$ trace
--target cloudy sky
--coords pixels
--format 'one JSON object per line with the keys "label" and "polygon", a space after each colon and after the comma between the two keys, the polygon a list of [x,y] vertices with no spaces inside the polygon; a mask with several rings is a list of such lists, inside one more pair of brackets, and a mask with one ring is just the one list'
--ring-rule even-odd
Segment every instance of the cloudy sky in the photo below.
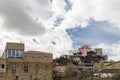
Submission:
{"label": "cloudy sky", "polygon": [[54,58],[61,55],[65,54],[69,54],[68,52],[71,50],[78,48],[80,46],[88,44],[92,46],[94,48],[103,48],[103,54],[104,54],[109,56],[109,60],[111,59],[116,60],[120,60],[120,4],[120,0],[0,0],[0,53],[1,55],[5,46],[6,42],[18,42],[22,41],[25,45],[26,50],[34,50],[50,52],[54,54]]}

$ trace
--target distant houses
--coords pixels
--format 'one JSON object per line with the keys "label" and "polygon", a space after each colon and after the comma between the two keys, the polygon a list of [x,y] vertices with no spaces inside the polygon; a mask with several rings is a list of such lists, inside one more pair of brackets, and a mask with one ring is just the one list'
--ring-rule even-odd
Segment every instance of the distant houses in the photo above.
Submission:
{"label": "distant houses", "polygon": [[55,59],[52,58],[52,54],[50,53],[43,52],[37,51],[25,51],[24,44],[25,43],[10,43],[8,42],[5,47],[5,49],[2,56],[0,58],[0,80],[60,80],[66,78],[78,80],[83,78],[83,79],[87,78],[87,79],[96,77],[97,78],[110,78],[120,71],[120,61],[115,62],[109,61],[108,62],[108,57],[107,55],[103,55],[102,48],[97,48],[93,50],[89,45],[86,45],[81,47],[76,50],[71,51],[71,54],[67,55],[62,55],[59,57]]}
{"label": "distant houses", "polygon": [[[105,63],[106,62],[108,58],[107,59],[107,55],[102,55],[102,49],[100,48],[98,48],[94,50],[91,49],[89,45],[85,45],[85,46],[80,47],[82,48],[78,48],[78,50],[72,51],[74,52],[69,55],[64,55],[62,56],[58,59],[53,60],[56,61],[54,62],[60,65],[62,64],[63,66],[62,62],[63,64],[63,62],[67,64],[64,65],[68,64],[72,64],[79,67],[81,66],[81,68],[84,68],[86,70],[87,69],[91,71],[93,70],[93,66],[95,63],[99,63],[102,59]],[[64,59],[61,59],[62,58]]]}
{"label": "distant houses", "polygon": [[88,45],[84,45],[86,46],[83,46],[79,48],[77,49],[79,50],[75,50],[71,51],[71,54],[69,55],[65,55],[58,57],[60,58],[54,59],[54,70],[56,70],[56,71],[61,73],[61,70],[63,74],[66,69],[71,69],[69,70],[75,69],[73,70],[81,73],[86,72],[90,72],[91,74],[90,78],[91,77],[106,78],[114,76],[120,69],[120,63],[119,61],[112,64],[110,63],[112,62],[108,61],[108,57],[107,55],[103,55],[102,50],[102,48],[96,48],[95,50],[91,49],[92,48]]}
{"label": "distant houses", "polygon": [[106,67],[100,70],[99,73],[101,78],[110,78],[116,74],[116,73],[120,72],[120,61],[116,61],[118,62],[114,62],[113,64],[106,65]]}

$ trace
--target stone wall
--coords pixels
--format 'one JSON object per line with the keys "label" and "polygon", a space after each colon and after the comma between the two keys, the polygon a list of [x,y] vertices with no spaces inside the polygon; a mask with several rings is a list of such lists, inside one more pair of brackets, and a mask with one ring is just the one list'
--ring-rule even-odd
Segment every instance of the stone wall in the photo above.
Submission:
{"label": "stone wall", "polygon": [[5,73],[4,72],[0,72],[0,80],[5,80]]}
{"label": "stone wall", "polygon": [[[12,71],[12,64],[15,64],[13,63],[9,63],[6,65],[10,67],[7,67],[7,73],[6,71],[7,75],[6,78],[7,76],[7,80],[12,80],[16,78],[17,75],[19,79],[20,80],[30,80],[30,77],[31,75],[33,80],[36,78],[42,80],[44,80],[45,75],[46,76],[46,80],[52,80],[52,67],[51,63],[46,64],[44,63],[26,63],[22,62],[20,63],[16,63],[16,68],[17,66],[16,71]],[[28,72],[25,72],[24,69],[24,64],[28,64]],[[37,71],[35,65],[38,64],[39,66]]]}

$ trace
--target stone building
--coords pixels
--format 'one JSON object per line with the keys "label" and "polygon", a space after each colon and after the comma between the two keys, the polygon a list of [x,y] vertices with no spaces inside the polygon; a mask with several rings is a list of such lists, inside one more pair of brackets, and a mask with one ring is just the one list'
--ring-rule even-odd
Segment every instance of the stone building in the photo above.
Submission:
{"label": "stone building", "polygon": [[95,50],[96,54],[102,56],[102,48],[96,48]]}
{"label": "stone building", "polygon": [[1,58],[0,56],[0,80],[52,80],[52,54],[44,52],[34,51],[29,51],[25,52],[24,44],[22,43],[7,43],[3,54]]}
{"label": "stone building", "polygon": [[113,76],[117,73],[120,72],[120,61],[117,61],[117,62],[110,64],[106,65],[106,67],[99,71],[100,75],[100,77],[104,78],[108,77],[112,77]]}

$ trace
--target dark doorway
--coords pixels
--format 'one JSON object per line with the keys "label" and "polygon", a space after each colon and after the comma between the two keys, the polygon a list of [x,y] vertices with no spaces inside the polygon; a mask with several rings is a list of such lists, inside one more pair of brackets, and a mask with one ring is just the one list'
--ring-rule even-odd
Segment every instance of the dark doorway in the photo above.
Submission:
{"label": "dark doorway", "polygon": [[18,76],[16,76],[16,80],[18,80]]}

